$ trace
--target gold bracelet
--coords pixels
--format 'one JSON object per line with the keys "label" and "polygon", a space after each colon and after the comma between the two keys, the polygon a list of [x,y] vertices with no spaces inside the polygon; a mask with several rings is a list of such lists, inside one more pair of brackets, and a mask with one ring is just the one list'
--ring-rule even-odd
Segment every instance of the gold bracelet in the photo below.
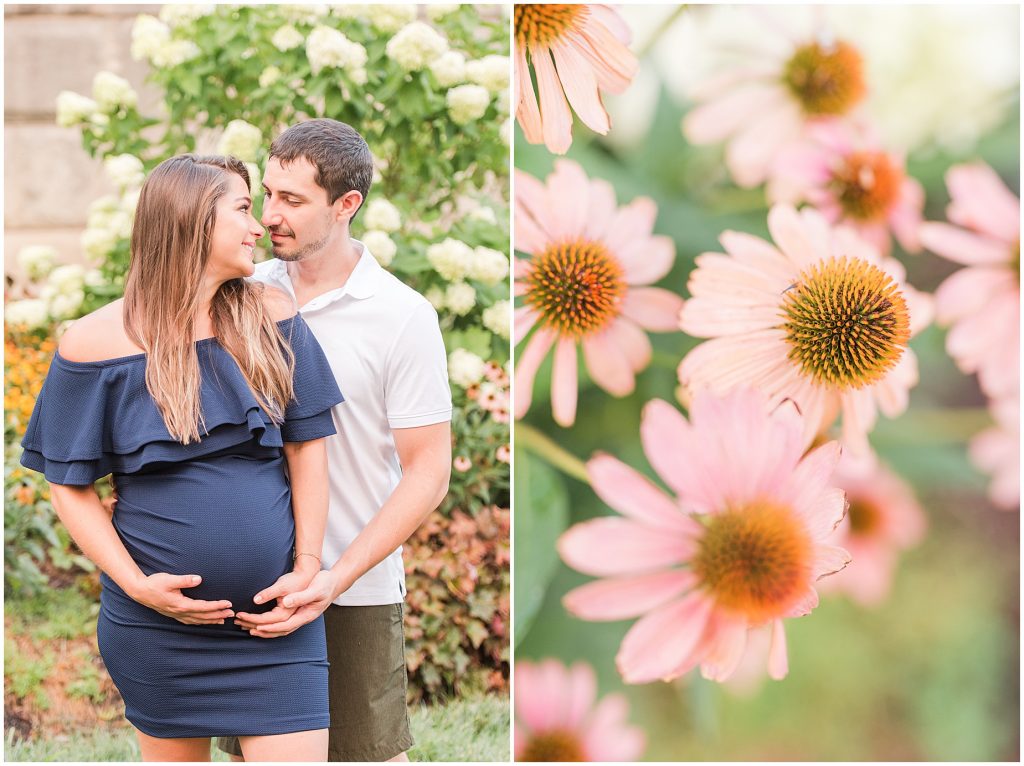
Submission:
{"label": "gold bracelet", "polygon": [[320,557],[314,554],[306,552],[301,553],[293,553],[293,563],[299,556],[311,556],[317,560],[318,566],[322,566],[322,562]]}

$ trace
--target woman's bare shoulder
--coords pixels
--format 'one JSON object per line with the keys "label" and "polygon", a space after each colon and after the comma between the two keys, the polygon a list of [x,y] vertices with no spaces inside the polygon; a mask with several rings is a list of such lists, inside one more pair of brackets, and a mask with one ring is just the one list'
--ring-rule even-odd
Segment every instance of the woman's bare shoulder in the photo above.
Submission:
{"label": "woman's bare shoulder", "polygon": [[262,297],[265,307],[270,314],[273,320],[277,322],[290,318],[297,313],[297,309],[294,299],[285,291],[279,288],[268,285],[263,285]]}
{"label": "woman's bare shoulder", "polygon": [[118,299],[72,322],[61,338],[58,351],[65,360],[76,362],[94,362],[142,353],[142,350],[129,339],[124,329],[123,316],[123,299]]}

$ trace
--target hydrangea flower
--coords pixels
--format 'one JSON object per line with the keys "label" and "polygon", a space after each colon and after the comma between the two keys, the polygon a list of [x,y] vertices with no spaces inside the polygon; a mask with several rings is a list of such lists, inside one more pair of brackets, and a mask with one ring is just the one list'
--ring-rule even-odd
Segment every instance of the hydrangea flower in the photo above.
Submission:
{"label": "hydrangea flower", "polygon": [[520,659],[515,664],[515,735],[514,756],[516,761],[634,761],[641,755],[645,745],[645,736],[639,728],[627,724],[628,703],[622,694],[608,694],[598,701],[596,677],[592,668],[580,661],[567,668],[552,658],[537,663]]}
{"label": "hydrangea flower", "polygon": [[515,344],[521,343],[533,331],[516,363],[516,417],[522,417],[529,408],[534,378],[545,356],[553,349],[552,405],[555,422],[567,427],[575,421],[577,393],[577,348],[581,346],[586,366],[597,385],[616,396],[628,395],[635,386],[635,374],[646,367],[653,351],[644,330],[663,332],[675,330],[683,300],[670,291],[647,286],[665,276],[674,264],[675,248],[671,238],[652,234],[657,208],[650,198],[640,198],[618,209],[612,187],[605,181],[588,179],[579,164],[560,159],[545,184],[517,169],[515,179],[515,247],[532,257],[514,261],[514,294],[521,297],[522,305],[515,310],[514,327]]}
{"label": "hydrangea flower", "polygon": [[1020,357],[1020,203],[995,172],[982,162],[955,166],[947,172],[946,181],[951,198],[946,214],[952,223],[924,223],[921,228],[921,242],[932,252],[967,267],[953,274],[940,285],[935,294],[937,322],[951,327],[947,337],[947,350],[963,372],[977,374],[982,388],[990,398],[1018,395]]}
{"label": "hydrangea flower", "polygon": [[99,109],[106,111],[114,111],[122,107],[134,107],[137,102],[137,95],[135,91],[127,80],[108,71],[99,71],[94,78],[92,88],[93,97]]}
{"label": "hydrangea flower", "polygon": [[263,137],[259,128],[243,120],[236,119],[229,122],[217,145],[217,152],[220,154],[233,156],[245,162],[254,162],[260,149],[263,145]]}
{"label": "hydrangea flower", "polygon": [[448,50],[448,43],[442,34],[428,24],[418,21],[413,21],[402,28],[386,43],[386,55],[407,71],[416,71],[424,68]]}
{"label": "hydrangea flower", "polygon": [[481,118],[485,113],[490,102],[490,95],[484,86],[470,84],[464,84],[449,89],[446,94],[446,103],[449,114],[456,124],[465,125]]}
{"label": "hydrangea flower", "polygon": [[862,455],[868,451],[867,438],[879,411],[892,418],[906,410],[910,389],[918,382],[917,358],[907,344],[931,319],[931,300],[905,283],[904,267],[892,258],[883,258],[873,247],[844,226],[833,230],[819,211],[807,208],[799,212],[787,205],[775,205],[768,214],[768,227],[775,244],[735,231],[725,231],[719,239],[727,254],[707,253],[698,256],[688,284],[691,296],[681,314],[681,328],[694,337],[711,338],[691,351],[679,365],[679,379],[689,395],[706,388],[722,393],[738,386],[757,385],[769,394],[775,404],[790,398],[804,415],[806,445],[842,413],[842,443]]}
{"label": "hydrangea flower", "polygon": [[[625,90],[638,70],[638,61],[628,48],[631,37],[630,29],[610,6],[597,4],[552,4],[539,3],[514,5],[515,63],[515,114],[529,143],[544,143],[552,153],[565,154],[572,142],[572,109],[589,128],[602,135],[608,132],[611,125],[601,99],[601,91],[618,94]],[[532,63],[538,86],[535,92],[530,69]]]}
{"label": "hydrangea flower", "polygon": [[391,264],[397,252],[397,246],[393,240],[389,237],[387,232],[374,229],[365,232],[362,236],[361,240],[366,247],[378,262],[386,268]]}
{"label": "hydrangea flower", "polygon": [[568,611],[586,620],[617,620],[640,617],[624,637],[615,661],[624,680],[632,684],[677,678],[699,665],[705,678],[722,682],[732,676],[744,656],[749,629],[771,625],[771,646],[767,666],[770,677],[781,680],[789,671],[783,619],[809,614],[819,601],[814,582],[847,566],[850,554],[827,541],[846,512],[845,494],[830,480],[841,450],[833,441],[805,456],[800,415],[790,402],[772,409],[766,396],[756,389],[740,389],[720,398],[703,391],[694,399],[688,421],[671,404],[655,399],[644,408],[640,428],[642,446],[651,465],[676,496],[669,496],[641,474],[612,456],[599,454],[587,463],[587,472],[597,496],[623,516],[597,518],[573,526],[559,538],[558,549],[564,562],[581,572],[603,578],[570,591],[562,600]]}

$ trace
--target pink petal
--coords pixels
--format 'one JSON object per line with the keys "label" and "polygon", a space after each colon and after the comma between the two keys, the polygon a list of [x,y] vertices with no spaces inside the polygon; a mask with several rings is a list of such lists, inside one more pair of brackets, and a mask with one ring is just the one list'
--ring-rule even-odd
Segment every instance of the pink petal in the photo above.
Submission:
{"label": "pink petal", "polygon": [[692,462],[689,457],[693,440],[690,425],[683,416],[674,406],[660,399],[653,399],[645,405],[641,416],[640,435],[644,451],[651,465],[668,486],[678,493],[685,490],[688,484],[686,480],[693,469]]}
{"label": "pink petal", "polygon": [[922,212],[925,200],[924,190],[920,183],[909,177],[904,180],[899,199],[889,217],[893,232],[903,249],[910,253],[916,253],[921,249],[921,245],[919,233],[922,222]]}
{"label": "pink petal", "polygon": [[991,167],[981,162],[955,166],[947,172],[946,181],[953,200],[948,211],[951,220],[961,225],[983,232],[1008,243],[1020,240],[1020,207],[1018,198],[1008,189],[999,176]]}
{"label": "pink petal", "polygon": [[773,240],[779,248],[801,271],[806,268],[820,261],[830,253],[827,239],[823,239],[823,235],[827,236],[828,226],[811,228],[807,216],[802,216],[791,206],[779,204],[773,207],[768,214],[768,224]]}
{"label": "pink petal", "polygon": [[681,297],[665,289],[635,287],[628,292],[622,302],[620,309],[622,313],[647,330],[661,332],[673,332],[679,330],[680,313],[684,303]]}
{"label": "pink petal", "polygon": [[928,250],[955,262],[967,265],[995,265],[1008,264],[1012,256],[1009,246],[999,241],[983,235],[971,233],[948,224],[928,222],[921,225],[919,232],[920,240]]}
{"label": "pink petal", "polygon": [[614,337],[616,346],[626,355],[635,373],[641,371],[649,364],[652,353],[652,349],[650,341],[646,334],[635,324],[630,320],[620,317],[611,324],[607,331]]}
{"label": "pink petal", "polygon": [[552,374],[552,389],[551,393],[553,417],[556,422],[564,427],[568,427],[572,425],[575,419],[578,390],[577,373],[577,356],[575,339],[570,337],[561,337],[557,343],[554,354],[554,362]]}
{"label": "pink petal", "polygon": [[566,707],[566,671],[556,660],[546,660],[538,664],[523,662],[517,663],[515,673],[517,718],[534,734],[560,728],[563,724]]}
{"label": "pink petal", "polygon": [[547,328],[540,328],[535,333],[516,362],[514,383],[515,387],[515,417],[522,418],[528,410],[531,402],[534,379],[541,364],[556,339],[556,334]]}
{"label": "pink petal", "polygon": [[737,185],[746,188],[751,188],[765,181],[772,162],[785,143],[799,135],[801,120],[797,107],[786,100],[781,94],[772,105],[767,106],[740,131],[726,147],[726,164]]}
{"label": "pink petal", "polygon": [[543,133],[540,110],[538,105],[528,64],[526,47],[516,44],[515,49],[515,79],[518,86],[518,93],[516,109],[516,117],[528,142],[532,144],[543,143]]}
{"label": "pink petal", "polygon": [[752,115],[757,114],[765,107],[777,101],[779,92],[778,86],[754,82],[745,84],[725,93],[717,99],[693,108],[683,120],[683,132],[690,143],[698,145],[721,142],[749,124]]}
{"label": "pink petal", "polygon": [[522,306],[514,310],[514,327],[513,331],[514,343],[516,345],[522,341],[533,327],[539,317],[532,307],[528,306]]}
{"label": "pink petal", "polygon": [[622,762],[631,762],[637,760],[643,752],[646,742],[643,732],[637,727],[626,725],[628,706],[624,695],[615,693],[607,695],[599,702],[583,732],[582,736],[587,758],[591,761]]}
{"label": "pink petal", "polygon": [[548,48],[538,46],[531,48],[531,58],[537,78],[537,88],[539,93],[543,127],[544,142],[550,152],[557,154],[565,154],[572,142],[572,117]]}
{"label": "pink petal", "polygon": [[638,235],[633,241],[626,244],[617,252],[624,269],[625,280],[630,285],[645,285],[658,281],[670,271],[675,258],[675,246],[673,240],[666,236],[644,236]]}
{"label": "pink petal", "polygon": [[610,183],[601,179],[595,179],[590,182],[590,199],[589,214],[584,235],[588,240],[602,240],[615,215],[617,208],[614,190]]}
{"label": "pink petal", "polygon": [[565,716],[565,729],[576,730],[581,726],[593,705],[597,695],[597,680],[593,669],[588,665],[582,662],[576,662],[569,668],[568,689],[568,704]]}
{"label": "pink petal", "polygon": [[769,676],[775,680],[782,680],[788,673],[788,660],[785,631],[782,619],[773,620],[771,635],[771,643],[769,652],[768,669]]}
{"label": "pink petal", "polygon": [[983,311],[990,301],[993,295],[1015,289],[1016,286],[1011,272],[1008,268],[979,266],[962,269],[949,276],[938,288],[935,293],[936,318],[940,324],[947,325],[963,317]]}
{"label": "pink petal", "polygon": [[701,594],[694,592],[679,601],[645,615],[633,625],[624,638],[616,658],[616,664],[623,679],[628,683],[644,683],[665,678],[676,668],[688,659],[702,637],[711,609],[711,603]]}
{"label": "pink petal", "polygon": [[572,45],[556,40],[551,47],[559,77],[570,105],[582,121],[595,132],[603,135],[608,132],[610,125],[608,115],[604,108],[599,95],[597,81],[594,73],[587,62]]}
{"label": "pink petal", "polygon": [[618,209],[609,227],[605,242],[608,249],[617,255],[620,251],[629,250],[637,238],[646,239],[650,234],[653,228],[657,213],[657,205],[648,197],[638,197],[628,204]]}
{"label": "pink petal", "polygon": [[587,461],[587,471],[593,489],[600,499],[613,509],[641,523],[659,528],[663,533],[692,537],[701,534],[701,526],[682,512],[668,496],[648,479],[630,466],[607,454],[599,454]]}
{"label": "pink petal", "polygon": [[589,191],[588,179],[580,165],[570,160],[559,159],[555,161],[554,172],[548,176],[545,197],[546,217],[546,228],[554,239],[560,241],[580,238],[585,230],[588,213]]}
{"label": "pink petal", "polygon": [[705,679],[721,682],[728,680],[738,667],[746,648],[748,627],[747,620],[740,618],[728,617],[720,613],[715,615],[715,638],[708,654],[701,661],[701,674]]}
{"label": "pink petal", "polygon": [[563,597],[562,602],[566,610],[581,619],[593,621],[611,621],[636,617],[661,606],[693,587],[697,577],[687,570],[675,570],[640,576],[598,580],[573,589]]}
{"label": "pink petal", "polygon": [[694,548],[692,539],[679,535],[667,535],[664,529],[653,528],[622,517],[600,517],[574,525],[560,536],[557,547],[561,557],[567,565],[583,573],[598,577],[647,573],[680,564],[690,556]]}
{"label": "pink petal", "polygon": [[593,68],[601,88],[611,93],[618,94],[624,91],[638,70],[639,63],[635,55],[606,27],[600,23],[587,22],[579,33],[573,30],[566,34],[566,38],[577,47]]}
{"label": "pink petal", "polygon": [[808,615],[819,605],[819,597],[817,591],[812,587],[808,587],[806,591],[794,605],[789,610],[785,615],[787,617],[799,617]]}
{"label": "pink petal", "polygon": [[852,560],[850,554],[844,549],[836,546],[826,545],[816,545],[814,553],[813,572],[812,576],[816,580],[823,578],[841,571],[846,568]]}
{"label": "pink petal", "polygon": [[587,368],[594,381],[603,389],[616,396],[625,396],[632,392],[635,386],[635,377],[628,359],[615,343],[614,338],[607,330],[586,337],[582,345]]}

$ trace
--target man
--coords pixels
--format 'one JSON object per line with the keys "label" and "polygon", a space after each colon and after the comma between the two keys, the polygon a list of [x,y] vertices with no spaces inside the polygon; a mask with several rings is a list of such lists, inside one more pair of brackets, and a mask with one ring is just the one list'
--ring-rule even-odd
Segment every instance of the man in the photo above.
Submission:
{"label": "man", "polygon": [[[381,267],[362,244],[350,238],[349,226],[366,197],[373,175],[372,156],[363,138],[349,126],[330,119],[315,119],[290,127],[273,142],[263,181],[265,193],[262,222],[268,229],[275,259],[259,264],[254,277],[290,293],[323,349],[347,401],[333,412],[338,434],[327,441],[330,505],[321,570],[307,589],[293,594],[277,583],[256,595],[257,603],[279,602],[269,613],[236,615],[237,624],[271,641],[324,613],[330,666],[330,760],[357,761],[408,760],[404,753],[413,745],[408,723],[402,608],[405,590],[401,545],[446,495],[451,466],[451,404],[446,355],[434,308],[421,296]],[[234,738],[221,738],[220,748],[241,755]]]}

